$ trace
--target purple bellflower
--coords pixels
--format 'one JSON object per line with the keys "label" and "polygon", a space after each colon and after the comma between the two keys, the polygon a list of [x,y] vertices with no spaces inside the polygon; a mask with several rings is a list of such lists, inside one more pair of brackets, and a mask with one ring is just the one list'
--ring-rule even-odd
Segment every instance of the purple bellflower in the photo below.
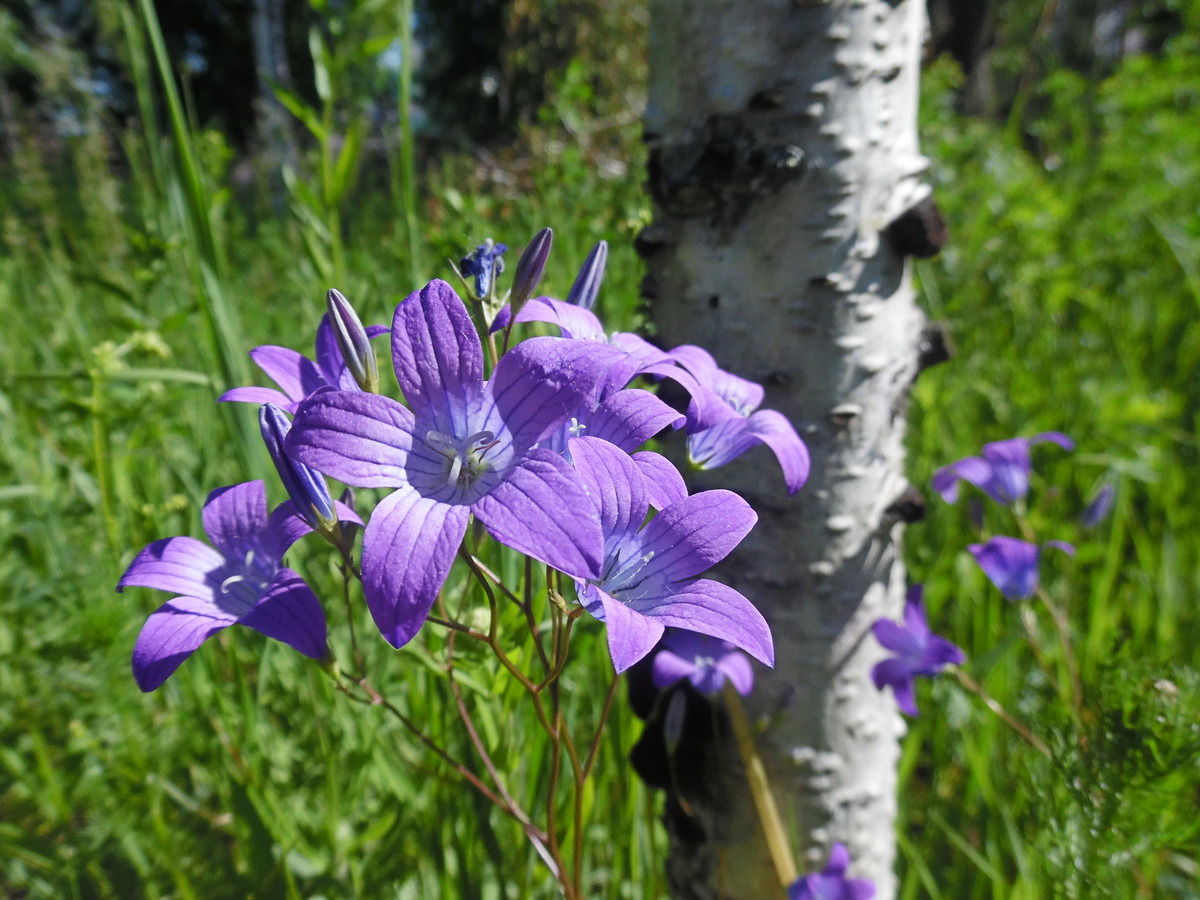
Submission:
{"label": "purple bellflower", "polygon": [[928,625],[922,598],[923,588],[918,584],[910,587],[906,600],[902,624],[885,619],[878,620],[873,627],[873,633],[880,644],[895,655],[876,664],[871,671],[871,676],[878,690],[890,684],[899,709],[914,717],[919,713],[914,699],[913,680],[916,676],[933,677],[948,665],[962,664],[966,657],[962,650],[949,641],[932,632]]}
{"label": "purple bellflower", "polygon": [[971,544],[968,548],[985,574],[1008,600],[1025,600],[1033,596],[1038,586],[1038,567],[1041,550],[1045,547],[1053,547],[1073,556],[1075,552],[1074,546],[1064,541],[1051,541],[1042,546],[1011,537],[997,536],[982,544]]}
{"label": "purple bellflower", "polygon": [[[281,389],[274,389],[256,386],[237,387],[227,391],[219,398],[219,402],[273,403],[290,414],[294,414],[300,403],[309,396],[321,390],[343,390],[356,391],[360,389],[339,348],[335,330],[328,315],[324,315],[318,328],[316,338],[316,362],[295,351],[281,346],[265,345],[254,348],[250,353],[252,359]],[[388,331],[385,326],[367,326],[365,332],[370,339]]]}
{"label": "purple bellflower", "polygon": [[618,674],[651,652],[668,626],[696,632],[729,641],[766,665],[773,665],[774,653],[769,627],[763,617],[743,595],[720,582],[694,578],[726,557],[756,523],[757,516],[742,497],[725,490],[706,491],[672,502],[643,526],[650,507],[642,470],[620,449],[598,438],[573,438],[568,449],[598,512],[604,536],[604,558],[598,574],[575,580],[581,606],[606,625],[609,650]]}
{"label": "purple bellflower", "polygon": [[462,300],[448,283],[437,279],[399,304],[392,323],[392,354],[398,382],[412,410],[385,396],[351,392],[321,392],[301,405],[285,446],[290,456],[349,485],[396,489],[377,505],[365,530],[362,562],[365,598],[377,626],[388,641],[399,648],[420,629],[451,567],[472,513],[498,541],[574,577],[591,578],[599,574],[603,544],[599,523],[580,477],[563,456],[536,445],[580,407],[615,359],[608,347],[550,337],[524,340],[501,357],[490,379],[485,383],[481,343]]}
{"label": "purple bellflower", "polygon": [[984,445],[981,457],[968,457],[939,469],[932,478],[932,486],[946,502],[953,503],[957,501],[960,479],[976,485],[997,503],[1008,504],[1022,498],[1028,492],[1031,469],[1030,447],[1035,443],[1052,442],[1069,451],[1074,448],[1074,442],[1064,434],[1057,432],[1045,432],[1029,438],[1014,438]]}
{"label": "purple bellflower", "polygon": [[688,413],[688,453],[691,463],[701,469],[717,468],[740,456],[757,444],[765,444],[775,455],[781,466],[789,494],[793,494],[806,482],[810,469],[810,457],[806,447],[787,418],[774,409],[759,410],[765,393],[762,386],[721,369],[707,351],[695,345],[683,345],[670,351],[670,356],[692,373],[705,390],[709,400],[691,404]]}
{"label": "purple bellflower", "polygon": [[828,863],[822,872],[801,877],[788,888],[788,900],[870,900],[874,897],[876,889],[871,881],[864,879],[852,879],[845,876],[850,863],[850,856],[844,844],[836,843],[831,851]]}
{"label": "purple bellflower", "polygon": [[312,591],[297,573],[281,566],[284,553],[299,538],[311,530],[289,500],[268,515],[263,481],[252,481],[214,490],[208,497],[202,515],[204,529],[213,546],[187,536],[167,538],[148,545],[136,556],[116,586],[119,593],[132,584],[178,594],[149,616],[138,637],[131,661],[136,684],[145,692],[156,690],[207,638],[233,624],[241,624],[284,643],[317,660],[326,654],[326,624],[322,607]]}
{"label": "purple bellflower", "polygon": [[740,695],[747,696],[753,688],[754,674],[749,660],[743,652],[727,641],[690,631],[668,629],[652,661],[652,681],[655,687],[662,690],[686,678],[699,693],[709,695],[720,693],[727,678]]}

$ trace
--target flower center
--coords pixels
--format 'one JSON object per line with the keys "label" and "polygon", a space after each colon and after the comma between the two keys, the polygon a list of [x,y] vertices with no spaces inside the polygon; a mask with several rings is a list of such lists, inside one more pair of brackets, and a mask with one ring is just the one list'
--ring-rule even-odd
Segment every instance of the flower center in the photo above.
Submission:
{"label": "flower center", "polygon": [[249,549],[246,553],[240,570],[222,580],[219,587],[220,593],[249,604],[254,602],[264,594],[274,574],[274,569],[266,555],[257,553],[254,549]]}
{"label": "flower center", "polygon": [[491,468],[490,464],[485,458],[487,452],[499,444],[492,431],[479,431],[460,441],[449,435],[432,430],[426,433],[426,443],[448,461],[445,484],[450,487],[465,488],[477,481],[480,476]]}
{"label": "flower center", "polygon": [[655,551],[649,551],[639,556],[634,556],[624,561],[621,560],[621,554],[619,550],[606,566],[596,584],[601,587],[610,595],[616,597],[619,593],[632,591],[639,587],[646,577],[643,573],[644,566],[655,556]]}

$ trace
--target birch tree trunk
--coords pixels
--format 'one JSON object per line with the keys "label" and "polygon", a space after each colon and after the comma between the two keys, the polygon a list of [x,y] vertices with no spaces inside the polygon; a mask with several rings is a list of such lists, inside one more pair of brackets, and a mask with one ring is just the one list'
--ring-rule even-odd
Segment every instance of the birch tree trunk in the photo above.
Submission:
{"label": "birch tree trunk", "polygon": [[[927,164],[917,149],[918,66],[925,23],[924,0],[651,0],[650,97],[645,120],[654,221],[638,239],[649,269],[644,287],[663,347],[695,342],[710,350],[723,367],[767,386],[766,402],[789,417],[812,452],[813,472],[805,489],[789,500],[776,462],[764,446],[720,470],[698,474],[692,488],[730,487],[756,507],[761,521],[720,575],[757,603],[771,624],[776,642],[776,669],[760,675],[747,711],[766,727],[757,740],[802,872],[821,869],[833,842],[846,842],[853,860],[850,874],[875,880],[878,900],[892,898],[897,745],[905,727],[889,691],[876,691],[868,671],[882,655],[869,630],[877,617],[899,617],[906,585],[898,545],[907,491],[902,440],[907,393],[919,366],[923,319],[914,302],[904,256],[937,239],[938,220],[920,178]],[[667,872],[676,898],[782,898],[732,743],[707,756],[720,762],[711,788],[667,804],[672,843]]]}

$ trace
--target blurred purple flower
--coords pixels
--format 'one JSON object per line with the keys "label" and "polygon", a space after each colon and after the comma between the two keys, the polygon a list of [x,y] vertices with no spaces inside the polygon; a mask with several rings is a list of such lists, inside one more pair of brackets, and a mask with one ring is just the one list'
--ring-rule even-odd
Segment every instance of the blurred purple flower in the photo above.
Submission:
{"label": "blurred purple flower", "polygon": [[608,347],[544,336],[523,341],[501,357],[488,381],[484,382],[481,344],[463,302],[448,283],[437,279],[399,304],[392,323],[392,354],[398,381],[412,410],[385,396],[355,392],[321,392],[299,408],[285,445],[286,452],[303,463],[353,486],[396,488],[377,505],[365,530],[362,564],[365,596],[376,625],[388,641],[399,648],[420,629],[451,567],[472,513],[498,541],[572,576],[590,579],[598,574],[603,555],[600,526],[579,476],[561,455],[535,446],[581,406],[616,358]]}
{"label": "blurred purple flower", "polygon": [[977,486],[998,503],[1007,504],[1022,498],[1028,491],[1031,468],[1030,447],[1039,442],[1054,442],[1067,451],[1074,449],[1074,442],[1064,434],[1057,432],[1045,432],[1029,438],[1014,438],[984,445],[981,457],[968,457],[939,469],[932,478],[932,486],[946,502],[955,503],[958,496],[958,481],[964,480]]}
{"label": "blurred purple flower", "polygon": [[849,854],[844,844],[836,843],[832,848],[828,862],[824,870],[820,873],[803,876],[788,887],[788,900],[870,900],[874,897],[876,889],[870,880],[847,878],[845,874],[850,864]]}
{"label": "blurred purple flower", "polygon": [[896,655],[876,663],[870,674],[878,690],[890,684],[900,710],[915,717],[918,713],[913,690],[913,678],[919,676],[933,677],[947,665],[963,663],[966,657],[960,647],[930,631],[922,599],[923,587],[918,583],[909,589],[903,616],[903,625],[883,618],[873,625],[873,632],[879,644]]}
{"label": "blurred purple flower", "polygon": [[781,466],[789,494],[794,494],[806,481],[811,466],[807,448],[788,419],[776,410],[759,410],[765,393],[762,386],[721,369],[707,351],[695,345],[682,345],[671,350],[669,355],[695,377],[705,392],[705,397],[694,397],[688,411],[688,453],[690,461],[700,469],[711,469],[721,466],[740,456],[757,444],[765,444],[775,455]]}
{"label": "blurred purple flower", "polygon": [[575,579],[579,600],[592,615],[606,623],[609,649],[618,674],[648,654],[670,626],[729,641],[766,665],[773,665],[774,653],[769,626],[746,597],[720,582],[694,578],[725,558],[754,525],[758,517],[742,498],[726,490],[710,490],[676,500],[643,525],[650,507],[643,472],[623,451],[606,441],[585,437],[572,439],[568,450],[598,512],[604,537],[604,560],[597,576]]}
{"label": "blurred purple flower", "polygon": [[299,538],[312,530],[289,501],[276,508],[268,518],[264,482],[252,481],[214,490],[207,498],[202,515],[204,529],[213,546],[187,536],[167,538],[148,545],[136,556],[116,586],[119,593],[132,584],[179,594],[151,614],[139,634],[132,657],[133,674],[140,689],[147,692],[155,690],[208,638],[232,624],[242,624],[316,659],[326,654],[326,624],[322,606],[299,574],[280,565],[285,551]]}
{"label": "blurred purple flower", "polygon": [[968,548],[986,575],[1005,597],[1011,600],[1023,600],[1034,596],[1038,583],[1038,566],[1041,550],[1047,546],[1061,550],[1069,555],[1074,555],[1075,549],[1071,544],[1061,541],[1051,541],[1041,546],[1011,537],[998,536],[990,539],[985,544],[972,544]]}
{"label": "blurred purple flower", "polygon": [[[327,313],[322,319],[316,334],[316,362],[293,350],[276,345],[262,345],[250,351],[251,359],[279,386],[280,390],[256,386],[235,387],[221,395],[218,402],[272,403],[292,415],[303,400],[320,390],[360,390],[339,348],[334,328]],[[385,326],[374,325],[364,329],[369,339],[389,331]]]}
{"label": "blurred purple flower", "polygon": [[727,641],[694,632],[676,629],[668,629],[653,659],[652,668],[652,680],[655,687],[662,690],[685,678],[703,695],[719,694],[727,678],[740,695],[747,696],[753,688],[754,676],[750,661],[743,652]]}
{"label": "blurred purple flower", "polygon": [[1087,528],[1095,527],[1107,517],[1111,511],[1115,498],[1115,486],[1110,482],[1101,486],[1080,517],[1081,524]]}

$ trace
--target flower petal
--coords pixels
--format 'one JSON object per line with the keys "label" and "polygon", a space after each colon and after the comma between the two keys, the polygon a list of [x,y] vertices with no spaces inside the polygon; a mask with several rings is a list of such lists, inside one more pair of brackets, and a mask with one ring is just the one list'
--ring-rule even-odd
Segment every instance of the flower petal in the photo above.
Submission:
{"label": "flower petal", "polygon": [[311,398],[298,409],[285,443],[285,452],[304,463],[347,484],[363,487],[391,487],[407,482],[405,467],[412,446],[413,414],[394,400],[379,395],[348,392],[323,392]]}
{"label": "flower petal", "polygon": [[593,341],[606,341],[606,335],[602,324],[596,315],[588,309],[559,300],[543,296],[531,299],[517,314],[515,321],[519,323],[532,322],[542,322],[559,326],[562,337]]}
{"label": "flower petal", "polygon": [[715,581],[701,579],[683,585],[667,596],[642,598],[629,604],[631,608],[667,626],[698,632],[730,642],[766,665],[773,666],[774,658],[773,643],[769,627],[759,611],[742,595],[731,587]]}
{"label": "flower petal", "polygon": [[487,426],[497,432],[501,423],[513,434],[513,442],[518,451],[537,443],[581,407],[591,407],[596,388],[609,368],[620,359],[620,352],[603,344],[550,337],[536,337],[522,341],[501,357],[487,386],[493,406],[488,412],[488,423],[498,417],[500,421]]}
{"label": "flower petal", "polygon": [[644,476],[639,468],[623,450],[604,440],[592,437],[571,438],[568,446],[573,465],[580,477],[599,516],[601,528],[606,541],[614,538],[618,540],[640,528],[648,510]]}
{"label": "flower petal", "polygon": [[239,623],[290,646],[301,653],[315,659],[321,659],[326,653],[327,628],[325,616],[320,603],[310,588],[296,572],[285,568],[276,573],[262,598],[245,614],[239,619]]}
{"label": "flower petal", "polygon": [[215,587],[207,577],[225,564],[225,558],[217,551],[203,542],[188,536],[179,536],[156,541],[139,552],[117,584],[116,591],[121,592],[127,586],[139,586],[166,591],[176,594],[211,598]]}
{"label": "flower petal", "polygon": [[132,657],[133,674],[140,689],[145,693],[155,690],[209,637],[234,623],[236,618],[218,608],[208,600],[194,597],[177,597],[163,605],[148,617],[137,639]]}
{"label": "flower petal", "polygon": [[419,291],[411,294],[397,306],[393,319],[391,341],[394,366],[401,390],[416,417],[431,422],[436,430],[446,435],[465,435],[467,409],[480,394],[483,383],[483,359],[480,341],[467,309],[453,288],[443,280],[435,279]]}
{"label": "flower petal", "polygon": [[663,624],[648,618],[593,585],[584,585],[580,591],[580,601],[593,615],[605,622],[609,651],[617,674],[621,674],[648,654],[658,642],[664,631]]}
{"label": "flower petal", "polygon": [[1004,596],[1012,600],[1027,599],[1035,593],[1038,580],[1038,562],[1040,549],[1037,545],[1010,537],[999,536],[992,538],[984,544],[973,544],[968,547],[983,571]]}
{"label": "flower petal", "polygon": [[291,401],[298,402],[328,383],[314,362],[296,351],[289,348],[272,345],[263,345],[250,350],[251,358],[281,389]]}
{"label": "flower petal", "polygon": [[362,564],[366,600],[375,623],[387,641],[397,648],[403,646],[416,634],[425,620],[449,572],[467,527],[470,510],[465,506],[454,506],[423,497],[410,487],[403,486],[381,501],[376,507],[367,525],[364,536]]}
{"label": "flower petal", "polygon": [[202,522],[205,532],[214,546],[226,557],[231,559],[243,557],[248,550],[258,549],[260,535],[267,523],[267,507],[264,481],[255,480],[213,490],[207,497],[202,513]]}
{"label": "flower petal", "polygon": [[735,651],[726,654],[717,660],[715,667],[727,677],[736,691],[742,696],[748,696],[753,688],[754,680],[754,672],[748,657],[739,651]]}
{"label": "flower petal", "polygon": [[260,405],[271,403],[292,414],[299,404],[299,400],[293,400],[281,391],[269,388],[254,386],[232,388],[218,397],[218,402],[242,402]]}
{"label": "flower petal", "polygon": [[760,410],[751,414],[747,420],[747,430],[770,448],[780,463],[789,495],[795,493],[806,482],[810,469],[810,458],[807,448],[788,419],[776,410]]}
{"label": "flower petal", "polygon": [[603,401],[587,421],[587,436],[601,438],[616,445],[626,452],[632,452],[655,435],[667,428],[677,428],[685,421],[685,417],[670,407],[653,394],[642,389],[627,389],[616,392]]}
{"label": "flower petal", "polygon": [[533,449],[500,485],[474,503],[472,510],[498,541],[574,577],[591,578],[599,574],[603,556],[603,539],[598,515],[580,476],[565,459],[549,450]]}
{"label": "flower petal", "polygon": [[1040,433],[1029,439],[1030,444],[1045,442],[1053,442],[1065,450],[1072,451],[1075,447],[1075,442],[1069,437],[1063,433],[1054,431]]}
{"label": "flower petal", "polygon": [[[958,480],[965,480],[991,493],[989,489],[993,475],[993,469],[989,462],[979,457],[968,457],[944,467],[935,472],[931,484],[947,503],[955,503],[958,497]],[[1007,502],[1002,499],[994,496],[997,502]]]}
{"label": "flower petal", "polygon": [[638,466],[644,476],[649,503],[656,509],[660,510],[674,502],[687,496],[687,488],[682,476],[673,464],[665,457],[653,451],[639,451],[631,457]]}
{"label": "flower petal", "polygon": [[746,501],[735,493],[725,490],[708,490],[686,497],[668,506],[652,519],[642,531],[641,540],[645,550],[654,554],[642,570],[646,575],[660,574],[671,581],[678,581],[702,573],[724,559],[749,532],[757,521],[757,515]]}

